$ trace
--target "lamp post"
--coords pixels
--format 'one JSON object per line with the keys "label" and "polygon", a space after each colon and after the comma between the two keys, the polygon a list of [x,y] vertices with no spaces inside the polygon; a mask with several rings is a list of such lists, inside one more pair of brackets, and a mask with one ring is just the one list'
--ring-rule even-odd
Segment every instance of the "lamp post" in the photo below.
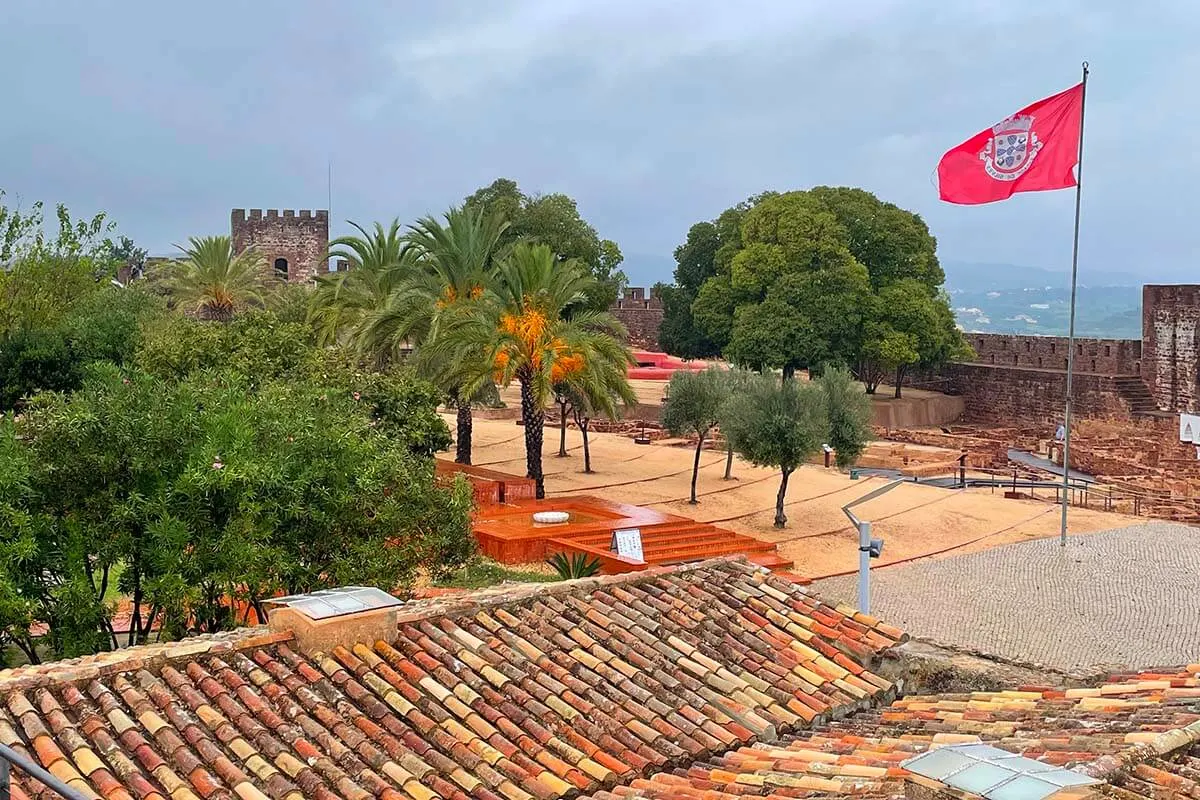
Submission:
{"label": "lamp post", "polygon": [[859,567],[858,578],[858,609],[865,614],[870,614],[870,572],[869,559],[880,557],[883,547],[883,540],[871,538],[872,529],[871,522],[857,519],[851,508],[885,494],[905,481],[895,480],[864,495],[844,505],[842,510],[858,532]]}

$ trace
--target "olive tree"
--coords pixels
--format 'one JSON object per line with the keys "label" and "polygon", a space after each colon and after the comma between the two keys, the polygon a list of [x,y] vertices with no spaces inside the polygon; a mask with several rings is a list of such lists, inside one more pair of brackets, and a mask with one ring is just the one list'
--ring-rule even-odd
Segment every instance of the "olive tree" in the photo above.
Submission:
{"label": "olive tree", "polygon": [[740,398],[752,389],[756,382],[769,379],[751,371],[739,368],[734,368],[720,374],[725,396],[719,415],[720,430],[726,441],[726,462],[723,480],[733,480],[732,469],[734,454],[733,438],[730,431],[739,423],[738,409]]}
{"label": "olive tree", "polygon": [[829,430],[828,444],[835,450],[837,467],[845,469],[857,461],[871,435],[872,401],[854,380],[848,370],[828,367],[816,381],[825,396],[828,416]]}
{"label": "olive tree", "polygon": [[773,467],[780,471],[781,481],[777,495],[774,527],[783,528],[787,521],[784,510],[789,478],[794,471],[819,451],[828,436],[829,424],[825,394],[818,384],[798,381],[761,381],[754,384],[751,390],[740,397],[731,413],[737,421],[730,430],[735,450],[756,466]]}
{"label": "olive tree", "polygon": [[695,434],[697,438],[691,481],[690,504],[698,503],[696,491],[700,457],[705,439],[719,422],[726,395],[726,389],[719,370],[711,368],[702,372],[677,371],[671,376],[668,399],[663,408],[662,423],[672,435],[678,436]]}

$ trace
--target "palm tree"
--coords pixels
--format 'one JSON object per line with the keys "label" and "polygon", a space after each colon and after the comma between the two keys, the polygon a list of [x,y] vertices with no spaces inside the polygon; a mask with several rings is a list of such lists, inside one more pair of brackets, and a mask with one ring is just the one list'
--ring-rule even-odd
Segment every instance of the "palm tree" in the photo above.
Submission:
{"label": "palm tree", "polygon": [[[377,222],[370,233],[357,223],[349,223],[358,231],[358,235],[340,237],[332,241],[327,257],[346,261],[349,268],[320,276],[310,301],[308,318],[321,344],[331,344],[342,339],[358,349],[366,337],[365,328],[370,318],[385,306],[393,291],[403,282],[418,272],[419,253],[409,248],[400,230],[400,221],[395,218],[387,229]],[[380,362],[380,354],[372,353]]]}
{"label": "palm tree", "polygon": [[553,396],[553,387],[580,373],[610,373],[631,363],[623,327],[611,314],[585,310],[595,279],[575,261],[561,261],[548,246],[518,242],[498,267],[487,294],[478,302],[458,309],[436,340],[431,357],[461,365],[463,377],[473,374],[473,381],[463,381],[464,390],[491,380],[506,386],[515,380],[520,384],[528,476],[536,481],[536,497],[545,497],[542,452],[546,408]]}
{"label": "palm tree", "polygon": [[[419,260],[420,269],[396,285],[390,292],[384,304],[365,317],[361,347],[380,353],[394,352],[410,345],[427,345],[438,339],[446,313],[479,301],[488,282],[498,241],[510,224],[497,216],[486,216],[481,208],[453,207],[443,215],[444,223],[428,215],[409,228],[406,251]],[[450,405],[456,406],[456,462],[471,464],[472,420],[472,402],[489,387],[479,384],[475,393],[463,391],[461,374],[452,362],[418,357],[417,368],[446,391]]]}
{"label": "palm tree", "polygon": [[[637,397],[630,384],[627,375],[627,368],[637,362],[627,348],[622,348],[614,339],[614,344],[624,352],[624,359],[618,356],[585,361],[582,368],[569,374],[554,386],[555,399],[560,405],[565,437],[565,415],[568,409],[581,433],[584,459],[584,473],[591,474],[589,431],[591,420],[599,415],[613,420],[619,416],[618,401],[628,410],[637,404]],[[560,439],[560,456],[565,452],[565,440]]]}
{"label": "palm tree", "polygon": [[195,310],[202,319],[228,322],[239,308],[263,303],[265,260],[255,249],[251,248],[236,254],[229,236],[190,237],[188,247],[176,246],[185,256],[174,264],[171,286],[178,302]]}

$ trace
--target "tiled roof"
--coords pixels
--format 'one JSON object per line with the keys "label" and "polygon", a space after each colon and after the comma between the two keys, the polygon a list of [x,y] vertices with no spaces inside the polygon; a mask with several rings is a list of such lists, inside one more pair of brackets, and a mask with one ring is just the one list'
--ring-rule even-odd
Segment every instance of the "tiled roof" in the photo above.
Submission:
{"label": "tiled roof", "polygon": [[[424,601],[401,608],[399,638],[321,654],[300,654],[285,635],[255,631],[0,673],[0,741],[28,754],[63,781],[89,796],[125,800],[260,800],[264,798],[497,798],[550,800],[621,784],[653,772],[675,769],[818,723],[893,697],[892,685],[863,667],[874,654],[904,638],[900,632],[872,618],[822,604],[797,587],[740,561],[718,560],[680,568]],[[46,795],[45,788],[14,772],[14,798]]]}
{"label": "tiled roof", "polygon": [[1116,676],[1104,686],[1079,689],[1027,687],[1012,691],[905,697],[885,708],[866,711],[775,742],[745,746],[593,795],[599,800],[618,798],[691,798],[709,800],[749,796],[790,797],[841,794],[869,797],[890,797],[904,794],[902,761],[931,747],[983,740],[1010,751],[1061,766],[1074,767],[1111,782],[1098,791],[1117,798],[1185,796],[1200,797],[1200,664],[1183,671]]}

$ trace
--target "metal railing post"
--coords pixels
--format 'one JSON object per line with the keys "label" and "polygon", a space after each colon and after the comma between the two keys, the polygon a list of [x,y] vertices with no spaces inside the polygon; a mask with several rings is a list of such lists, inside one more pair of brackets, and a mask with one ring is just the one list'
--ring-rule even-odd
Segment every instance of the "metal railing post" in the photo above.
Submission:
{"label": "metal railing post", "polygon": [[27,757],[7,745],[0,744],[0,800],[8,800],[11,796],[11,765],[15,766],[67,800],[89,800],[84,794],[70,787]]}

